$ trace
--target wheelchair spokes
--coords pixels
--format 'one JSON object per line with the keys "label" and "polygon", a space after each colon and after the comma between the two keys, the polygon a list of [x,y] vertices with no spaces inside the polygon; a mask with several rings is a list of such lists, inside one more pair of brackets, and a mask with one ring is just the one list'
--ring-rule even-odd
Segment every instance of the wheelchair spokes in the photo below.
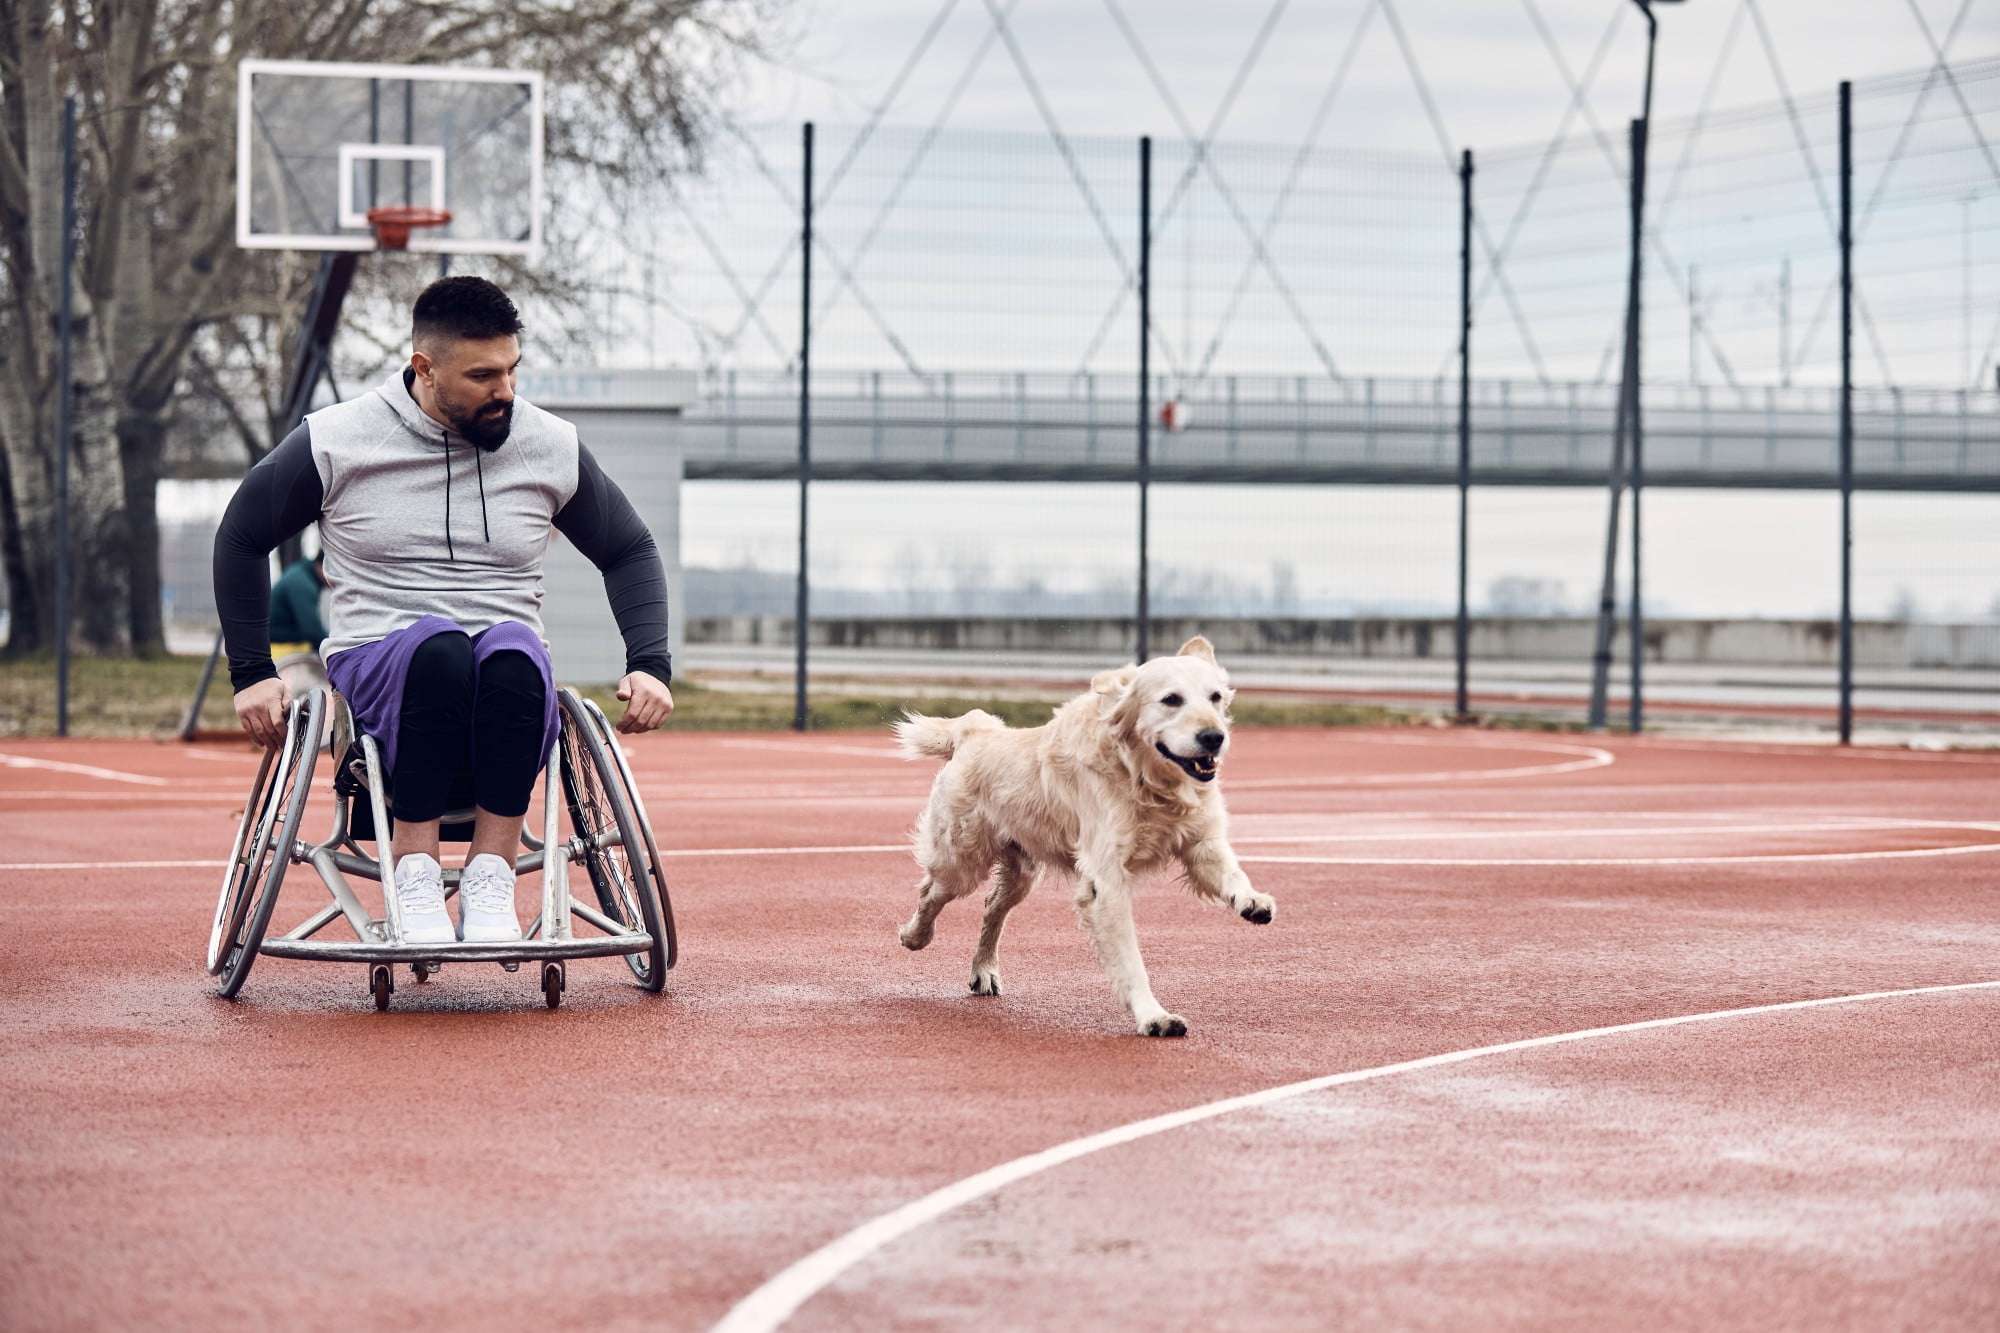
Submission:
{"label": "wheelchair spokes", "polygon": [[219,900],[208,963],[211,973],[221,977],[219,993],[233,998],[246,979],[267,928],[310,793],[325,717],[325,693],[316,691],[289,705],[285,737],[279,752],[266,752],[243,816]]}
{"label": "wheelchair spokes", "polygon": [[581,859],[603,913],[627,932],[644,931],[653,938],[652,948],[625,956],[636,979],[649,990],[661,990],[672,956],[668,943],[671,928],[663,924],[665,891],[647,854],[649,838],[620,764],[616,744],[602,727],[602,715],[570,690],[562,691],[562,704],[566,722],[561,735],[561,772],[565,798]]}
{"label": "wheelchair spokes", "polygon": [[274,765],[279,753],[268,749],[262,753],[252,790],[244,805],[233,845],[226,866],[206,957],[206,969],[211,976],[220,973],[226,956],[225,941],[234,942],[248,907],[249,894],[241,889],[250,878],[243,872],[261,859],[261,851],[267,839],[270,817],[276,813],[268,800]]}

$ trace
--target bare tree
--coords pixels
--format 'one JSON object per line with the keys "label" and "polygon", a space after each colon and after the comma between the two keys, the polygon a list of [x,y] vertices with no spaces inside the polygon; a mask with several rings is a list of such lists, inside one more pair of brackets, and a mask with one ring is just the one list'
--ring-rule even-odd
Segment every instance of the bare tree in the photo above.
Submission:
{"label": "bare tree", "polygon": [[[549,77],[548,163],[590,173],[603,190],[656,179],[691,162],[716,114],[717,96],[770,25],[782,0],[573,0],[560,6],[479,0],[337,0],[310,6],[282,0],[0,0],[0,457],[0,553],[6,568],[11,615],[10,656],[48,649],[53,640],[55,312],[61,205],[59,126],[63,97],[79,98],[81,190],[71,510],[80,644],[100,652],[161,650],[158,538],[153,496],[170,427],[189,397],[201,398],[255,456],[270,442],[289,333],[312,278],[309,256],[239,252],[234,243],[233,144],[235,65],[246,56],[535,68]],[[551,300],[575,299],[575,284],[556,269],[514,275]]]}

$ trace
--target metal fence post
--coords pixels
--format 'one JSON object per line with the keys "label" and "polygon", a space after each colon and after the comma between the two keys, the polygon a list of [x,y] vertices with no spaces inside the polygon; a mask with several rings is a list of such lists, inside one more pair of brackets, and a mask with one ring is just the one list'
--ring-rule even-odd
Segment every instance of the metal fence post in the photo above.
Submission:
{"label": "metal fence post", "polygon": [[1473,158],[1470,149],[1463,151],[1459,173],[1461,189],[1460,302],[1460,373],[1458,426],[1459,459],[1458,562],[1456,642],[1456,714],[1462,721],[1469,716],[1469,492],[1471,471],[1470,422],[1471,247]]}
{"label": "metal fence post", "polygon": [[1630,612],[1630,675],[1629,728],[1634,736],[1641,731],[1643,720],[1643,686],[1644,633],[1641,567],[1642,534],[1641,504],[1644,481],[1642,387],[1644,382],[1642,352],[1643,301],[1642,260],[1649,120],[1640,117],[1631,127],[1633,169],[1632,246],[1630,286],[1630,381],[1628,410],[1631,447],[1631,510],[1632,526]]}
{"label": "metal fence post", "polygon": [[1853,284],[1851,81],[1842,81],[1839,86],[1841,354],[1841,382],[1839,420],[1839,458],[1841,497],[1841,589],[1839,639],[1839,739],[1842,746],[1852,744],[1853,717],[1852,520],[1853,464],[1852,300]]}
{"label": "metal fence post", "polygon": [[796,648],[794,730],[805,731],[808,725],[807,693],[809,624],[808,504],[811,469],[810,437],[811,411],[810,345],[811,341],[811,273],[813,198],[813,122],[803,124],[801,279],[801,314],[798,451],[799,479],[798,562],[794,635]]}
{"label": "metal fence post", "polygon": [[[1616,572],[1620,516],[1625,478],[1628,416],[1636,378],[1636,288],[1639,236],[1639,163],[1635,160],[1630,165],[1630,251],[1624,333],[1624,354],[1608,478],[1608,515],[1592,667],[1592,683],[1587,724],[1595,730],[1607,725],[1609,680],[1615,634]],[[1633,144],[1639,143],[1635,132]]]}
{"label": "metal fence post", "polygon": [[1135,660],[1142,663],[1148,659],[1150,619],[1149,588],[1150,392],[1150,321],[1151,173],[1152,139],[1143,135],[1139,142],[1139,277],[1138,281],[1139,339],[1137,466],[1139,500],[1138,535],[1137,638]]}
{"label": "metal fence post", "polygon": [[71,447],[73,380],[73,273],[76,258],[77,126],[76,98],[72,95],[65,98],[62,128],[63,192],[61,209],[62,231],[59,266],[57,402],[55,420],[57,434],[55,631],[57,664],[57,735],[67,737],[70,663],[70,557],[68,483]]}

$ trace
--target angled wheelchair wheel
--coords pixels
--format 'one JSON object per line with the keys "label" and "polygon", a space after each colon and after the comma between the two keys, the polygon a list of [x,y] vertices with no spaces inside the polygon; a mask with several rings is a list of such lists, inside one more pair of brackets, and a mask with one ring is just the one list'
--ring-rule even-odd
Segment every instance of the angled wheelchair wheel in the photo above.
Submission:
{"label": "angled wheelchair wheel", "polygon": [[601,910],[627,930],[647,932],[654,941],[649,949],[625,957],[639,984],[656,993],[665,986],[665,973],[676,961],[677,947],[665,881],[652,835],[626,766],[601,712],[567,688],[560,692],[563,715],[560,762],[561,779],[572,826],[584,845],[582,860]]}
{"label": "angled wheelchair wheel", "polygon": [[585,698],[579,701],[592,719],[610,757],[614,763],[631,809],[636,816],[649,870],[658,899],[665,939],[665,967],[671,971],[678,959],[677,934],[668,881],[649,814],[621,744],[617,740],[607,717],[595,702]]}
{"label": "angled wheelchair wheel", "polygon": [[225,999],[236,995],[247,977],[268,926],[310,793],[326,712],[326,693],[319,689],[290,705],[283,745],[265,755],[242,818],[221,891],[207,959],[210,972],[220,978],[218,990]]}

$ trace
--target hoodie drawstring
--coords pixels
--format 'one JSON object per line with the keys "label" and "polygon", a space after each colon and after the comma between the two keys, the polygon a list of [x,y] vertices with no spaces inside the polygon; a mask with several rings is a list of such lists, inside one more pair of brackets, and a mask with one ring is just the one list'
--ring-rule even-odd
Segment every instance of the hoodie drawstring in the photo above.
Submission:
{"label": "hoodie drawstring", "polygon": [[[447,435],[444,440],[443,451],[446,477],[445,512],[445,534],[447,542],[448,558],[455,562],[455,548],[452,541],[451,524],[451,505],[452,475],[450,465],[451,446]],[[483,460],[480,456],[481,452],[475,444],[475,463],[480,492],[483,542],[490,545],[490,525],[483,483]]]}
{"label": "hoodie drawstring", "polygon": [[447,540],[448,558],[455,562],[455,551],[452,544],[450,507],[451,495],[450,447],[448,436],[444,442],[443,452],[446,475],[445,515],[445,535]]}
{"label": "hoodie drawstring", "polygon": [[484,451],[475,445],[475,462],[478,475],[482,512],[482,530],[484,543],[490,544],[490,526],[488,525],[486,501],[483,486],[483,460],[481,456]]}

